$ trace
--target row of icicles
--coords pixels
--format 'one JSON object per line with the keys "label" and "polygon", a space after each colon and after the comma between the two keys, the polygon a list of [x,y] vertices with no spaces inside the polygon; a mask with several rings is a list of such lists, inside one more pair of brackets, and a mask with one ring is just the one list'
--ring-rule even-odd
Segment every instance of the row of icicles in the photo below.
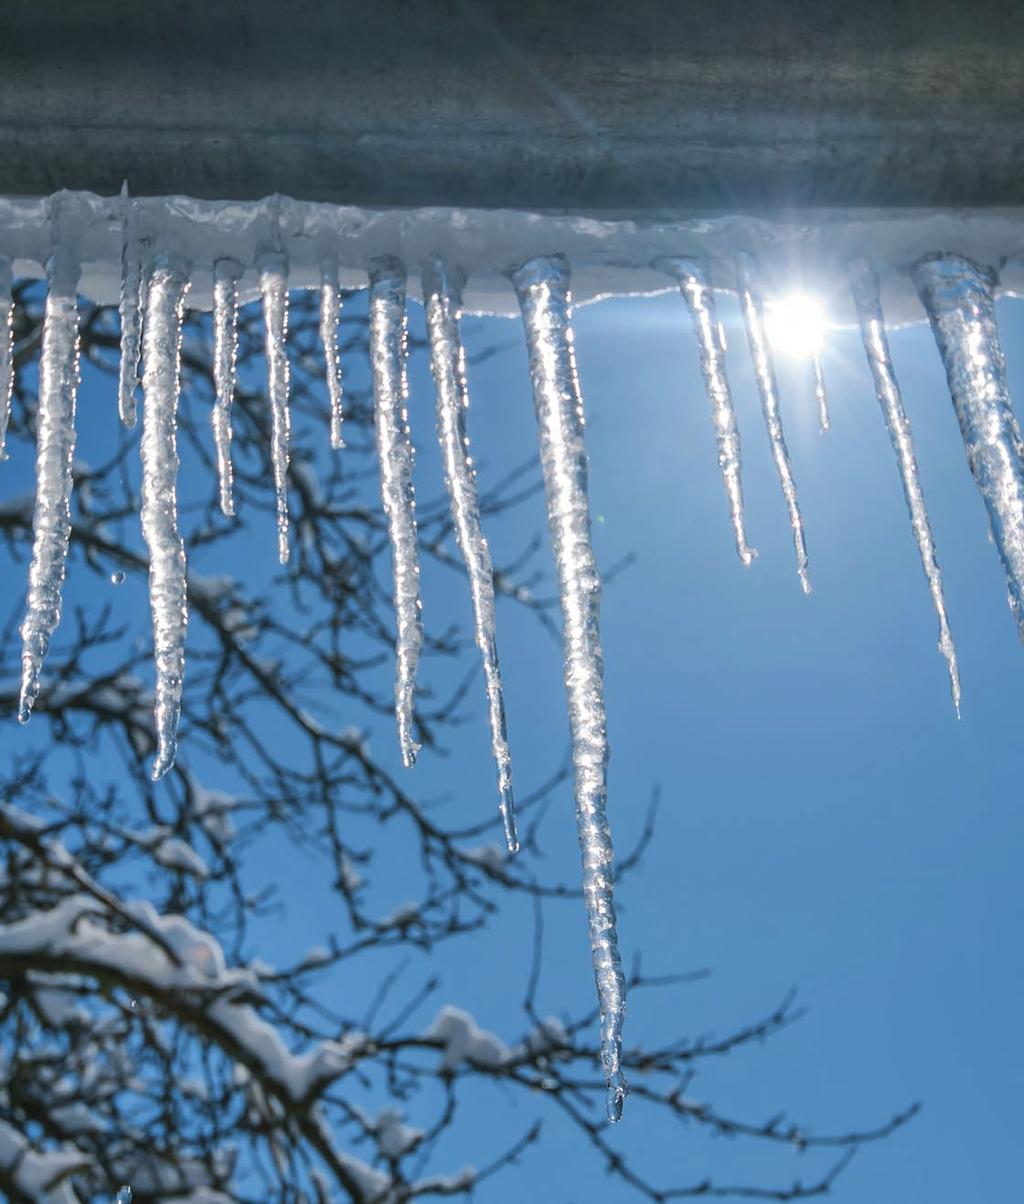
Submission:
{"label": "row of icicles", "polygon": [[[619,1119],[627,1089],[619,1064],[625,993],[615,923],[611,838],[606,817],[607,739],[598,623],[600,580],[591,545],[583,410],[573,348],[569,264],[554,254],[534,259],[509,272],[523,315],[564,628],[564,661],[586,905],[601,1015],[601,1051],[611,1120]],[[134,426],[140,360],[143,398],[141,522],[150,562],[150,591],[156,671],[154,781],[173,767],[183,681],[187,602],[185,551],[178,526],[176,420],[180,383],[180,343],[191,265],[171,253],[149,257],[126,220],[122,269],[119,411],[125,425]],[[1024,444],[1011,409],[993,309],[993,277],[963,257],[936,254],[922,259],[911,270],[944,361],[972,472],[988,509],[993,537],[1003,561],[1014,615],[1024,630]],[[59,620],[69,538],[78,364],[77,286],[81,269],[73,248],[56,237],[50,261],[40,364],[34,533],[23,638],[23,667],[19,719],[27,722],[40,688],[41,666]],[[407,408],[406,268],[397,257],[374,259],[369,272],[370,352],[382,496],[392,550],[397,631],[396,713],[403,763],[415,761],[414,692],[422,632],[412,447]],[[423,267],[423,290],[444,472],[457,542],[466,564],[485,683],[502,822],[509,852],[518,848],[504,707],[495,634],[493,569],[481,522],[465,426],[468,392],[460,330],[462,273],[435,257]],[[958,668],[908,422],[888,348],[876,274],[866,260],[850,263],[850,282],[875,387],[894,448],[910,518],[935,608],[955,706],[960,702]],[[725,369],[724,342],[705,268],[689,258],[671,258],[655,265],[676,278],[692,316],[738,553],[745,566],[755,558],[744,529],[739,435]],[[289,369],[286,349],[289,263],[284,251],[261,254],[257,263],[264,312],[279,556],[288,559]],[[782,423],[757,262],[740,253],[736,279],[773,457],[790,519],[801,586],[810,591],[803,525]],[[225,258],[213,264],[214,404],[212,419],[222,511],[232,515],[231,411],[235,382],[238,287],[243,265]],[[333,448],[343,447],[343,397],[338,345],[340,298],[337,256],[322,261],[320,317]],[[0,262],[0,454],[13,390],[11,267]],[[819,360],[814,380],[824,428],[828,417]]]}

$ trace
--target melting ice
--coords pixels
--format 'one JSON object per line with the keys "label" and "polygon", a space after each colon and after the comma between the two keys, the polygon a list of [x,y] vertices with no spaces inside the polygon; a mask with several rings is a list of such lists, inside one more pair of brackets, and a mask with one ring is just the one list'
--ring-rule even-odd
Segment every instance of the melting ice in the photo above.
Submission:
{"label": "melting ice", "polygon": [[[288,290],[296,267],[282,249],[278,202],[272,239],[235,240],[198,261],[191,252],[216,224],[179,246],[153,226],[147,201],[125,195],[110,202],[111,271],[120,286],[121,352],[116,404],[124,423],[133,424],[142,347],[142,529],[149,552],[155,668],[156,779],[173,765],[184,674],[187,607],[185,550],[178,527],[176,435],[182,319],[191,284],[213,311],[215,400],[211,417],[222,511],[232,514],[231,415],[236,373],[238,305],[260,293],[264,312],[279,557],[288,556],[289,387],[287,350]],[[601,1051],[611,1120],[619,1117],[627,1089],[620,1065],[625,989],[617,941],[612,848],[606,812],[607,737],[599,625],[600,579],[591,545],[582,401],[573,350],[568,259],[545,254],[510,272],[525,331],[564,630],[564,666],[572,742],[575,797],[590,939],[601,1017]],[[411,766],[416,756],[414,705],[417,666],[423,641],[412,444],[407,404],[406,263],[382,248],[402,243],[382,217],[372,255],[355,268],[338,260],[346,243],[328,247],[321,227],[314,238],[290,237],[288,252],[314,248],[313,270],[297,283],[318,289],[331,445],[342,447],[342,381],[337,342],[342,290],[359,269],[369,278],[369,339],[381,490],[392,554],[397,633],[395,703],[402,760]],[[942,355],[971,470],[985,502],[1019,628],[1024,637],[1024,442],[1012,410],[993,306],[993,272],[962,256],[936,253],[917,261],[911,274]],[[39,693],[43,661],[58,623],[69,543],[78,359],[76,292],[81,271],[74,243],[54,220],[40,363],[33,540],[23,637],[22,721]],[[464,273],[431,253],[422,276],[440,443],[455,535],[467,568],[476,639],[483,665],[501,815],[509,848],[516,845],[510,758],[495,633],[493,566],[481,526],[476,480],[466,430],[468,392],[459,324]],[[741,481],[741,447],[712,287],[721,288],[726,268],[677,254],[645,226],[643,263],[675,276],[691,313],[738,555],[748,565],[756,555],[747,540]],[[853,261],[849,275],[867,357],[897,461],[910,520],[933,602],[954,703],[960,705],[959,675],[939,569],[907,420],[888,348],[877,277],[867,261]],[[757,261],[743,252],[729,270],[741,302],[770,448],[789,514],[801,585],[809,591],[803,524],[783,429]],[[12,266],[17,250],[0,245],[0,458],[3,452],[13,385]],[[819,354],[812,358],[818,419],[825,430],[830,420]],[[548,218],[570,240],[589,237],[589,227]],[[129,1204],[130,1188],[123,1187],[117,1202]]]}

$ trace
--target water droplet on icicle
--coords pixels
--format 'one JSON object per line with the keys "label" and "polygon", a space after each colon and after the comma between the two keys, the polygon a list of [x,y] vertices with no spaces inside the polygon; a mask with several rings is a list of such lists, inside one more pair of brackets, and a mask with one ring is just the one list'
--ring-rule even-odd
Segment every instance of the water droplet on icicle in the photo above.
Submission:
{"label": "water droplet on icicle", "polygon": [[507,847],[512,854],[518,850],[512,782],[512,763],[507,737],[505,710],[496,641],[493,571],[489,548],[481,527],[475,473],[471,460],[465,421],[469,403],[464,354],[459,327],[461,312],[461,276],[448,271],[440,259],[429,260],[423,275],[423,292],[437,405],[437,424],[446,484],[456,539],[467,568],[474,615],[474,633],[484,669],[493,755],[498,774],[499,804]]}
{"label": "water droplet on icicle", "polygon": [[928,582],[939,627],[939,649],[947,663],[953,702],[958,716],[960,712],[961,691],[955,647],[949,625],[940,570],[920,479],[909,420],[905,412],[890,353],[880,301],[878,280],[871,266],[863,259],[849,265],[851,289],[860,324],[864,346],[879,401],[897,459],[904,495],[921,561]]}
{"label": "water droplet on icicle", "polygon": [[1012,408],[994,310],[992,272],[964,258],[952,255],[927,256],[914,266],[913,277],[942,357],[971,472],[987,508],[991,533],[1002,561],[1008,584],[1008,600],[1021,637],[1024,641],[1024,443]]}
{"label": "water droplet on icicle", "polygon": [[117,586],[123,584],[126,578],[124,571],[120,570],[116,570],[110,574],[110,581],[112,585]]}
{"label": "water droplet on icicle", "polygon": [[758,553],[748,545],[745,531],[742,486],[741,441],[726,371],[724,334],[716,316],[714,298],[703,267],[695,261],[683,258],[667,258],[656,265],[676,279],[690,312],[698,347],[700,365],[711,410],[718,452],[718,460],[727,495],[737,552],[744,566],[749,567]]}
{"label": "water droplet on icicle", "polygon": [[6,438],[10,415],[14,381],[13,331],[12,266],[8,258],[0,256],[0,461],[7,459]]}
{"label": "water droplet on icicle", "polygon": [[238,280],[242,272],[242,265],[230,258],[216,260],[214,267],[213,301],[214,361],[213,365],[215,400],[211,418],[217,459],[220,509],[228,517],[234,516],[233,485],[233,472],[231,456],[232,429],[231,416],[236,377],[238,334],[237,330],[238,304]]}
{"label": "water droplet on icicle", "polygon": [[180,345],[185,298],[190,285],[187,265],[172,256],[160,256],[153,264],[148,287],[144,342],[141,516],[143,535],[149,551],[149,585],[156,677],[154,714],[158,749],[152,771],[153,781],[163,777],[174,764],[184,671],[184,655],[187,620],[186,564],[184,547],[177,523],[177,410],[180,386]]}
{"label": "water droplet on icicle", "polygon": [[561,256],[532,259],[510,274],[522,312],[527,342],[551,537],[555,556],[563,621],[564,677],[568,696],[578,834],[583,863],[583,887],[601,1018],[601,1060],[607,1083],[607,1112],[610,1122],[619,1121],[628,1089],[621,1068],[621,1041],[625,1010],[625,983],[619,954],[613,888],[613,852],[606,812],[608,750],[599,623],[601,583],[591,544],[582,402],[573,349],[569,266]]}
{"label": "water droplet on icicle", "polygon": [[261,255],[258,264],[265,325],[268,374],[268,388],[272,419],[272,459],[275,487],[279,562],[285,565],[289,558],[289,521],[287,491],[290,433],[289,394],[289,368],[286,345],[288,321],[288,259],[282,252],[268,252]]}
{"label": "water droplet on icicle", "polygon": [[336,255],[325,255],[321,261],[321,279],[319,333],[325,361],[326,380],[330,406],[330,438],[332,449],[343,449],[343,393],[341,359],[338,344],[338,335],[341,307],[338,260]]}
{"label": "water droplet on icicle", "polygon": [[804,593],[809,595],[811,588],[808,573],[808,560],[802,519],[782,424],[773,362],[765,325],[764,306],[758,283],[758,269],[755,257],[741,252],[737,257],[737,271],[738,285],[763,413],[770,441],[772,454],[788,510],[796,555],[798,576]]}
{"label": "water droplet on icicle", "polygon": [[23,641],[21,690],[18,720],[26,723],[39,692],[41,669],[53,634],[60,622],[62,594],[71,530],[70,502],[72,493],[76,403],[79,374],[79,341],[76,291],[80,268],[76,257],[63,246],[55,232],[55,248],[47,266],[48,292],[44,311],[37,419],[36,486],[33,522],[33,547],[29,573],[26,615],[20,631]]}
{"label": "water droplet on icicle", "polygon": [[138,231],[138,217],[135,204],[129,197],[127,180],[121,192],[122,216],[121,224],[122,254],[120,298],[120,351],[118,397],[120,418],[125,427],[134,427],[136,423],[136,393],[139,383],[139,371],[145,280],[143,265],[142,243]]}
{"label": "water droplet on icicle", "polygon": [[406,275],[402,264],[392,257],[380,257],[370,264],[369,332],[376,428],[383,505],[391,543],[397,628],[396,657],[396,713],[402,760],[407,768],[414,763],[419,747],[413,736],[414,702],[416,673],[423,638],[419,578],[418,546],[412,473],[414,456],[408,422],[406,366],[407,340],[405,301]]}

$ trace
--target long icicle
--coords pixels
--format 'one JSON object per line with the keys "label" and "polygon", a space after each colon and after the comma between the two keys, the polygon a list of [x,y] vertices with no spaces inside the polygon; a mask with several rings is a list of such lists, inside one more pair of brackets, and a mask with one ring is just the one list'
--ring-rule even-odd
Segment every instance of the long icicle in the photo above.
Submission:
{"label": "long icicle", "polygon": [[512,786],[512,768],[496,640],[493,571],[488,544],[481,528],[475,472],[469,450],[466,422],[469,401],[464,352],[460,332],[462,276],[450,270],[436,256],[427,262],[423,275],[423,293],[436,394],[437,425],[455,535],[467,569],[474,615],[474,634],[483,663],[493,755],[498,774],[499,806],[507,847],[513,855],[519,849]]}
{"label": "long icicle", "polygon": [[658,266],[676,279],[690,312],[698,347],[700,365],[711,410],[718,452],[718,460],[727,496],[737,552],[744,566],[748,568],[758,554],[747,542],[743,511],[741,442],[725,365],[725,352],[720,325],[717,319],[714,298],[703,266],[692,259],[673,257],[660,261]]}
{"label": "long icicle", "polygon": [[120,418],[125,427],[134,427],[137,421],[136,394],[139,383],[139,374],[144,296],[144,278],[141,241],[138,233],[136,209],[128,194],[127,180],[122,189],[122,265],[120,295],[120,352],[118,397]]}
{"label": "long icicle", "polygon": [[45,308],[39,376],[37,426],[36,491],[33,524],[33,548],[29,572],[26,615],[22,625],[22,677],[18,720],[27,723],[39,691],[42,665],[61,616],[62,593],[71,531],[70,503],[73,485],[73,456],[76,438],[75,417],[79,370],[79,340],[76,292],[80,270],[77,257],[62,245],[56,232],[54,250],[47,266],[48,292]]}
{"label": "long icicle", "polygon": [[0,461],[7,459],[6,438],[10,415],[14,381],[13,332],[12,265],[8,258],[0,256]]}
{"label": "long icicle", "polygon": [[264,316],[268,373],[268,388],[272,418],[272,459],[275,487],[279,562],[284,565],[289,560],[289,521],[287,491],[290,433],[289,396],[289,369],[286,346],[288,319],[288,259],[282,252],[262,253],[258,264]]}
{"label": "long icicle", "polygon": [[238,281],[242,271],[242,265],[232,258],[217,259],[214,268],[213,307],[215,401],[211,417],[217,458],[220,507],[223,515],[234,516],[231,413],[236,379],[237,345]]}
{"label": "long icicle", "polygon": [[1007,579],[1009,604],[1021,638],[1024,642],[1024,443],[1011,403],[994,310],[992,273],[968,259],[951,255],[940,255],[919,260],[913,271],[916,287],[927,312],[944,365],[971,472],[987,508],[992,536],[1000,555]]}
{"label": "long icicle", "polygon": [[898,464],[904,495],[921,561],[928,583],[939,627],[938,647],[947,664],[952,698],[958,718],[960,713],[961,691],[956,652],[949,624],[941,576],[924,496],[920,483],[910,423],[904,408],[890,353],[881,306],[878,279],[869,263],[862,259],[849,264],[851,290],[858,315],[865,351],[872,374],[877,398],[881,407]]}
{"label": "long icicle", "polygon": [[781,419],[776,379],[765,325],[763,300],[757,282],[758,271],[755,258],[742,251],[737,257],[738,284],[763,413],[770,441],[772,454],[788,510],[796,555],[798,576],[804,593],[809,595],[811,588],[808,573],[808,560],[802,519]]}
{"label": "long icicle", "polygon": [[511,273],[524,321],[547,500],[548,518],[557,569],[564,630],[564,676],[568,696],[578,834],[583,863],[583,887],[601,1018],[601,1057],[607,1084],[607,1111],[610,1122],[619,1120],[628,1088],[621,1069],[621,1043],[625,1009],[625,983],[619,954],[613,888],[613,848],[606,814],[608,749],[599,622],[601,582],[591,545],[583,407],[573,347],[569,266],[563,256],[549,256],[530,260]]}
{"label": "long icicle", "polygon": [[184,674],[185,633],[188,620],[185,553],[177,522],[177,410],[180,386],[180,348],[185,299],[190,285],[187,265],[172,256],[161,256],[154,262],[149,281],[146,310],[144,345],[141,517],[143,535],[149,551],[149,585],[156,677],[154,715],[158,750],[152,769],[152,780],[160,779],[173,766]]}
{"label": "long icicle", "polygon": [[370,265],[369,329],[376,430],[383,504],[391,542],[397,631],[395,704],[400,747],[404,766],[412,767],[420,747],[414,738],[414,706],[416,673],[423,639],[415,500],[412,476],[414,455],[408,422],[406,365],[407,335],[405,302],[406,276],[403,264],[391,256],[374,259]]}
{"label": "long icicle", "polygon": [[341,361],[338,343],[338,334],[341,306],[337,256],[329,253],[321,259],[321,275],[319,333],[324,355],[326,379],[330,408],[330,440],[332,448],[338,450],[344,448],[343,433],[343,390]]}

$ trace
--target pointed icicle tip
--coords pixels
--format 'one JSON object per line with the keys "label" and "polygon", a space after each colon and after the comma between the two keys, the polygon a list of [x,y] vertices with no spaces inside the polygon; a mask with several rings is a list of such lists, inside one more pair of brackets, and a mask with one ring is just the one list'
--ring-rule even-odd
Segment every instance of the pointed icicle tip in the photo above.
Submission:
{"label": "pointed icicle tip", "polygon": [[22,640],[22,673],[18,719],[25,723],[40,689],[41,670],[53,635],[61,620],[62,596],[71,531],[71,499],[74,481],[75,416],[79,371],[78,318],[75,299],[79,270],[78,258],[63,245],[55,232],[54,252],[47,266],[49,292],[46,300],[39,371],[35,494],[32,554],[29,568],[25,618],[20,629]]}
{"label": "pointed icicle tip", "polygon": [[626,989],[616,928],[612,839],[607,817],[607,722],[603,683],[603,659],[599,634],[600,578],[591,542],[583,404],[572,339],[570,269],[563,256],[550,256],[530,260],[510,274],[519,301],[527,345],[552,546],[554,551],[563,621],[564,680],[568,697],[578,837],[583,861],[583,886],[601,1021],[601,1062],[608,1087],[609,1120],[617,1121],[626,1089],[620,1066],[622,1028],[625,1015]]}
{"label": "pointed icicle tip", "polygon": [[936,254],[923,257],[912,267],[912,277],[927,313],[945,369],[950,395],[959,423],[969,466],[988,513],[990,535],[999,552],[1006,578],[1010,608],[1024,643],[1024,440],[1011,402],[1005,358],[1000,341],[994,303],[995,272],[988,267],[958,255]]}
{"label": "pointed icicle tip", "polygon": [[737,283],[762,410],[777,474],[788,511],[797,564],[798,577],[804,594],[809,596],[811,588],[808,572],[808,558],[802,517],[783,427],[773,360],[765,322],[764,303],[760,290],[758,262],[749,252],[739,252],[736,257]]}
{"label": "pointed icicle tip", "polygon": [[469,406],[469,395],[460,325],[463,273],[446,265],[438,256],[431,256],[423,267],[422,282],[436,400],[436,424],[442,456],[445,483],[456,540],[467,570],[474,618],[474,634],[484,672],[492,750],[498,779],[499,807],[507,849],[512,856],[519,850],[512,785],[512,766],[496,637],[494,573],[488,544],[482,528],[477,487],[466,424]]}
{"label": "pointed icicle tip", "polygon": [[185,668],[185,641],[188,617],[185,552],[177,521],[177,410],[180,387],[181,326],[190,278],[189,265],[172,257],[162,257],[154,263],[149,285],[145,329],[143,432],[140,447],[142,465],[141,518],[144,539],[149,552],[149,586],[155,665],[154,717],[157,740],[157,756],[151,772],[154,782],[168,772],[175,760],[177,728]]}
{"label": "pointed icicle tip", "polygon": [[608,1084],[606,1094],[606,1113],[609,1124],[618,1124],[622,1119],[625,1101],[629,1093],[629,1087],[620,1069],[614,1073]]}
{"label": "pointed icicle tip", "polygon": [[855,259],[846,266],[866,356],[896,459],[911,526],[929,588],[939,628],[938,649],[946,661],[953,704],[959,719],[961,690],[955,646],[950,628],[940,568],[918,468],[910,421],[905,411],[889,347],[881,301],[878,276],[867,260]]}
{"label": "pointed icicle tip", "polygon": [[725,340],[721,322],[717,318],[714,297],[705,266],[696,260],[679,256],[657,259],[652,266],[675,279],[691,316],[692,327],[697,341],[700,367],[711,409],[712,423],[717,444],[718,460],[727,498],[737,553],[744,568],[750,568],[758,551],[747,543],[742,488],[742,459],[740,435],[725,364]]}
{"label": "pointed icicle tip", "polygon": [[415,740],[414,710],[416,675],[423,639],[418,546],[413,470],[414,452],[409,425],[406,367],[407,350],[406,277],[404,265],[394,256],[382,256],[370,261],[369,337],[376,434],[382,501],[391,545],[396,619],[396,672],[395,695],[396,718],[403,765],[410,769],[421,746]]}

